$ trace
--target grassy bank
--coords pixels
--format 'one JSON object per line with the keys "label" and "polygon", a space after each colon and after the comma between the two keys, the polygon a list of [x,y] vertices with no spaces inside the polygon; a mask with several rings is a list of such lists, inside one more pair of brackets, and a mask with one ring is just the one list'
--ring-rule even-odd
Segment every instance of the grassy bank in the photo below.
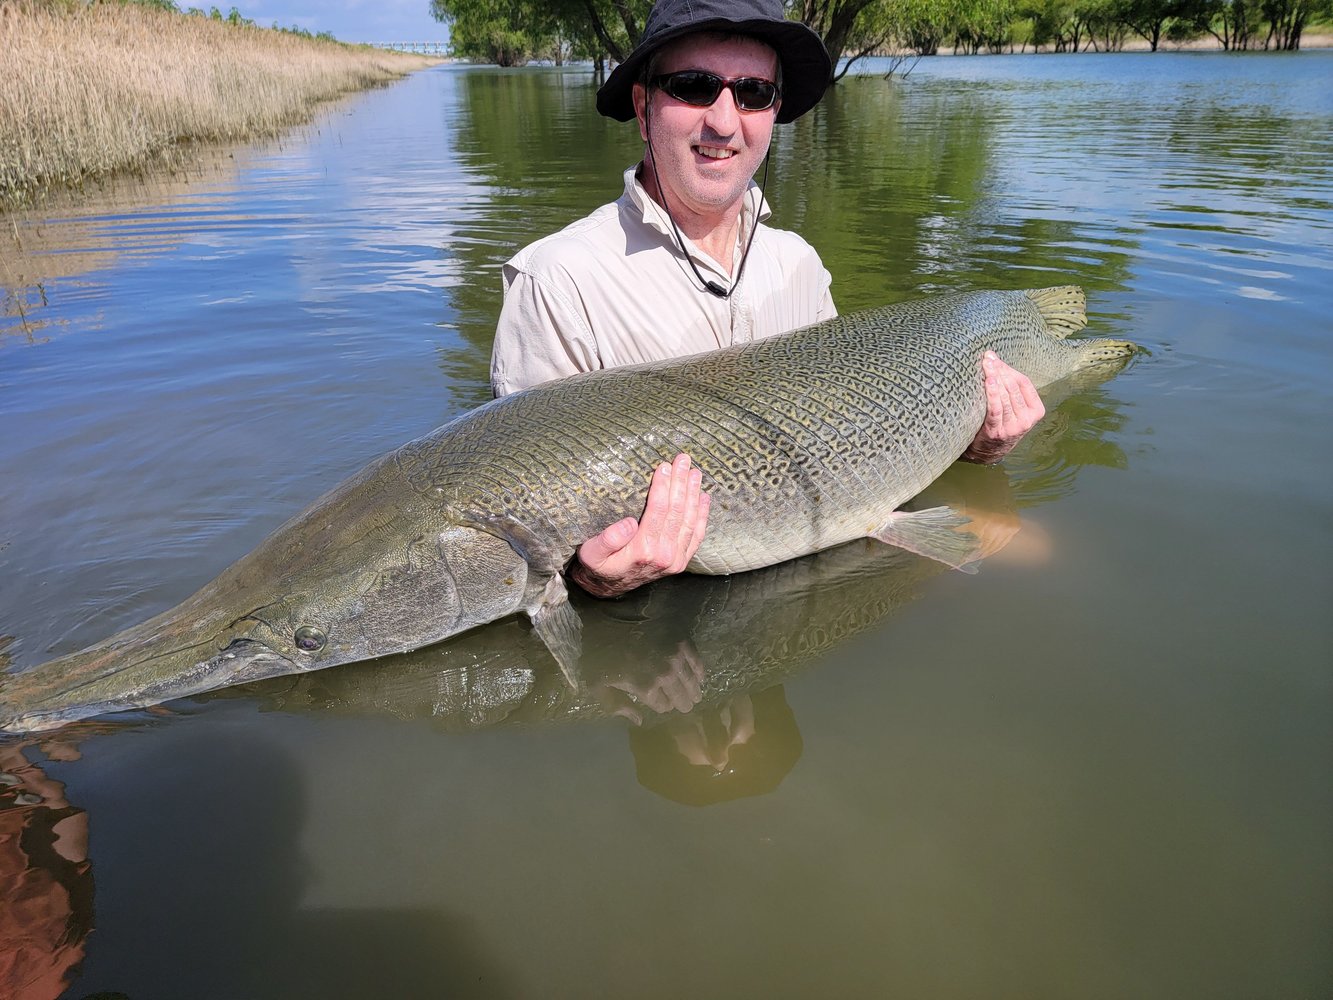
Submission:
{"label": "grassy bank", "polygon": [[256,138],[309,119],[316,104],[343,93],[387,82],[435,60],[250,27],[131,4],[0,0],[0,52],[4,52],[5,71],[0,74],[0,209],[24,203],[49,190],[79,186],[91,179],[178,161],[192,142]]}

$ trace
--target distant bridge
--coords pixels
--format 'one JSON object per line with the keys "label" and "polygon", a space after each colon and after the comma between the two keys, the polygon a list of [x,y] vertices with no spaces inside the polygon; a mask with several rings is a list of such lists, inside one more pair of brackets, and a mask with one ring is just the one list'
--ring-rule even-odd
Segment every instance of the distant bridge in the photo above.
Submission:
{"label": "distant bridge", "polygon": [[401,41],[368,43],[375,47],[397,51],[439,55],[447,55],[449,48],[449,40],[442,41]]}

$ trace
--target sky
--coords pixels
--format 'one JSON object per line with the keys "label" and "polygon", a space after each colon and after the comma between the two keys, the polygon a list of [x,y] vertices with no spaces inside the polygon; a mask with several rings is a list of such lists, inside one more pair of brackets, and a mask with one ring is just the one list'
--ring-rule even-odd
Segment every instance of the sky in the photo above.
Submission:
{"label": "sky", "polygon": [[[242,15],[266,27],[275,21],[283,26],[297,26],[314,32],[327,31],[343,42],[446,41],[449,35],[446,26],[430,17],[430,0],[220,0],[215,4],[224,11],[234,5]],[[179,6],[210,6],[194,0],[188,3],[179,0]]]}

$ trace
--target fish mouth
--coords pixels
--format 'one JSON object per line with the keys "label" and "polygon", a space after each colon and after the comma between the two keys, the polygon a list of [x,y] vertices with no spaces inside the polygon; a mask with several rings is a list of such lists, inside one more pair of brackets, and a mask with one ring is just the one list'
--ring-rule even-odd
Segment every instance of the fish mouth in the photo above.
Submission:
{"label": "fish mouth", "polygon": [[260,641],[239,637],[220,651],[211,643],[161,651],[135,642],[127,650],[124,632],[105,642],[20,673],[0,675],[0,732],[15,734],[49,731],[80,720],[109,713],[138,709],[197,694],[220,687],[308,669]]}

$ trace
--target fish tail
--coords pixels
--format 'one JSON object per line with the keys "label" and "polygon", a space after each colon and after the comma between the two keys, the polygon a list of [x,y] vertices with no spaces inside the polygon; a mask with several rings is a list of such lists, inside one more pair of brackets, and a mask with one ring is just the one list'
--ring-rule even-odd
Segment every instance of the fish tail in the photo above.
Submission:
{"label": "fish tail", "polygon": [[1087,322],[1085,293],[1081,287],[1074,285],[1066,285],[1039,289],[1025,290],[1024,294],[1036,305],[1050,335],[1058,339],[1064,339],[1084,328]]}

